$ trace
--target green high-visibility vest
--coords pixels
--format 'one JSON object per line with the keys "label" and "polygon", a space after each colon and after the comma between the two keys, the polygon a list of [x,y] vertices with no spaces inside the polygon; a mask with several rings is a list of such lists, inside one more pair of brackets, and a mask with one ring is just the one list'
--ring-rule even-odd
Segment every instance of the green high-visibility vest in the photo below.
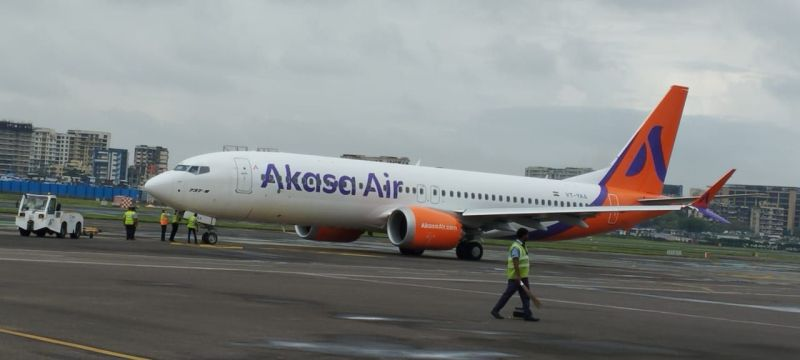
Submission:
{"label": "green high-visibility vest", "polygon": [[175,212],[172,217],[172,221],[171,221],[173,224],[181,222],[180,221],[180,217],[179,219],[178,214],[179,213]]}
{"label": "green high-visibility vest", "polygon": [[134,211],[130,210],[129,210],[124,213],[124,224],[127,225],[134,225],[135,223],[135,217],[136,213]]}
{"label": "green high-visibility vest", "polygon": [[188,219],[187,226],[188,229],[196,229],[197,217],[194,215]]}
{"label": "green high-visibility vest", "polygon": [[519,262],[520,278],[528,278],[530,265],[528,252],[525,246],[519,240],[515,240],[510,247],[508,251],[507,268],[507,279],[514,279],[515,275],[512,252],[515,248],[519,250]]}

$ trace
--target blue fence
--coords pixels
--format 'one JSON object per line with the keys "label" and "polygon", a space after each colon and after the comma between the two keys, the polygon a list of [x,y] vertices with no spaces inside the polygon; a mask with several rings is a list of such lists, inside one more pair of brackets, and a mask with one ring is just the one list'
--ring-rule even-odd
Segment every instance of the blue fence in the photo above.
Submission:
{"label": "blue fence", "polygon": [[95,186],[83,184],[70,184],[48,183],[32,181],[0,181],[0,192],[9,193],[53,194],[60,197],[65,197],[91,199],[112,200],[113,197],[118,195],[131,197],[135,200],[140,200],[141,191],[137,189],[121,188],[106,186]]}

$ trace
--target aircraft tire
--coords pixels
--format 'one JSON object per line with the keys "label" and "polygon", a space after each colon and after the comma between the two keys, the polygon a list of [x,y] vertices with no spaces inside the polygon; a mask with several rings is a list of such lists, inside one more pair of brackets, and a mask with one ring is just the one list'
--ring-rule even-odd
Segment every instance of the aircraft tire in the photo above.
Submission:
{"label": "aircraft tire", "polygon": [[465,246],[463,246],[467,243],[463,242],[461,242],[457,245],[456,250],[456,254],[458,259],[465,259]]}
{"label": "aircraft tire", "polygon": [[209,244],[213,245],[217,244],[218,240],[218,235],[214,232],[209,232],[208,234],[207,232],[207,237],[205,241]]}
{"label": "aircraft tire", "polygon": [[473,261],[481,260],[483,253],[483,247],[481,243],[477,241],[466,242],[462,251],[463,256],[461,259]]}
{"label": "aircraft tire", "polygon": [[19,230],[20,235],[26,237],[30,236],[31,232],[31,231],[22,228],[18,228]]}

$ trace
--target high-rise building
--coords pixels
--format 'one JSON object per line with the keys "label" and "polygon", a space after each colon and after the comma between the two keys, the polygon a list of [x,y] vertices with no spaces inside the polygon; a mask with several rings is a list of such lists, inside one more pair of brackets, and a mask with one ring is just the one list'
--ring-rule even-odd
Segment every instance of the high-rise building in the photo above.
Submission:
{"label": "high-rise building", "polygon": [[93,158],[93,175],[98,183],[110,183],[117,185],[123,181],[127,181],[128,157],[128,150],[124,149],[118,149],[111,148],[107,149],[98,149],[94,151]]}
{"label": "high-rise building", "polygon": [[785,233],[793,233],[800,225],[800,200],[798,196],[800,189],[796,187],[776,186],[748,185],[731,184],[724,186],[720,192],[721,195],[759,194],[760,195],[728,198],[717,198],[712,204],[712,208],[720,214],[732,221],[749,226],[752,231],[766,235],[781,235]]}
{"label": "high-rise building", "polygon": [[530,177],[543,178],[561,180],[591,172],[594,169],[588,168],[579,168],[573,167],[559,168],[555,168],[536,166],[530,166],[525,169],[525,176]]}
{"label": "high-rise building", "polygon": [[56,132],[53,128],[33,128],[32,143],[32,148],[30,156],[31,165],[29,172],[33,175],[44,177],[61,177],[69,158],[70,135]]}
{"label": "high-rise building", "polygon": [[169,152],[167,148],[159,146],[152,147],[145,145],[139,145],[135,147],[134,158],[134,163],[133,167],[129,173],[129,185],[141,186],[149,179],[154,176],[168,170],[168,166]]}
{"label": "high-rise building", "polygon": [[380,162],[388,163],[405,164],[409,164],[410,160],[408,157],[381,156],[372,156],[353,154],[342,154],[341,158],[362,160]]}
{"label": "high-rise building", "polygon": [[67,134],[70,136],[69,157],[67,167],[77,170],[84,174],[91,174],[92,158],[95,150],[100,149],[107,150],[111,135],[107,132],[92,131],[84,130],[68,130]]}
{"label": "high-rise building", "polygon": [[31,123],[21,123],[4,120],[0,122],[0,173],[4,174],[27,175],[30,167],[30,156],[32,147],[33,127]]}

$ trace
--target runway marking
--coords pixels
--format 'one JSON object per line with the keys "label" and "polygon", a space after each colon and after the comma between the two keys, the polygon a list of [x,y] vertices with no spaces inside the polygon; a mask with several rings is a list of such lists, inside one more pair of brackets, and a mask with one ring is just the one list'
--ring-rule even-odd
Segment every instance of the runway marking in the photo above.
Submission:
{"label": "runway marking", "polygon": [[730,306],[739,307],[751,308],[763,310],[775,311],[793,313],[800,313],[800,308],[788,306],[771,306],[761,305],[745,304],[725,302],[709,300],[675,297],[654,295],[652,294],[646,294],[627,292],[610,292],[614,293],[646,297],[668,300],[691,302],[698,303]]}
{"label": "runway marking", "polygon": [[17,331],[0,327],[0,333],[24,338],[61,346],[82,350],[89,352],[125,359],[134,360],[147,360],[148,358],[125,354],[99,348],[56,339]]}
{"label": "runway marking", "polygon": [[174,242],[171,242],[170,245],[173,246],[178,246],[197,247],[204,248],[227,249],[236,249],[240,250],[244,248],[242,246],[232,245],[221,245],[199,244],[190,244]]}
{"label": "runway marking", "polygon": [[[315,248],[321,250],[307,250],[308,248],[302,249],[282,249],[283,251],[294,252],[310,253],[323,254],[330,254],[348,256],[366,257],[381,258],[386,257],[381,255],[365,254],[355,252],[351,251],[335,249],[329,249]],[[283,247],[279,245],[271,246],[272,247]],[[269,248],[259,248],[265,250],[269,250]]]}
{"label": "runway marking", "polygon": [[[363,278],[367,276],[356,276],[348,274],[326,274],[318,273],[275,270],[243,269],[218,267],[142,264],[131,264],[121,263],[59,260],[0,258],[0,260],[9,261],[43,263],[73,264],[86,265],[115,266],[123,267],[198,270],[241,272],[249,272],[294,275],[375,283],[379,284],[397,286],[404,286],[484,295],[497,296],[496,292],[479,291],[438,286],[386,281]],[[550,302],[610,309],[641,312],[726,322],[753,325],[800,330],[800,326],[795,326],[762,322],[715,317],[657,310],[609,305],[548,298],[540,298],[546,302]],[[455,282],[454,278],[448,281]]]}

